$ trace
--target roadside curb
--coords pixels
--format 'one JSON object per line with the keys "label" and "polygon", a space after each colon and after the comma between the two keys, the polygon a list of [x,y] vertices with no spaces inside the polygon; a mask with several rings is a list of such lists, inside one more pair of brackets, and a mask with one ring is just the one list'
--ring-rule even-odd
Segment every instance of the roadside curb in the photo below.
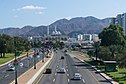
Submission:
{"label": "roadside curb", "polygon": [[[106,79],[112,84],[119,84],[119,83],[115,81],[110,77],[104,73],[100,73],[102,72],[96,68],[96,67],[91,65],[91,64],[85,62],[85,63],[90,66],[95,70],[98,72],[99,72],[100,75]],[[76,57],[77,59],[83,62],[84,62],[83,60],[79,59]]]}

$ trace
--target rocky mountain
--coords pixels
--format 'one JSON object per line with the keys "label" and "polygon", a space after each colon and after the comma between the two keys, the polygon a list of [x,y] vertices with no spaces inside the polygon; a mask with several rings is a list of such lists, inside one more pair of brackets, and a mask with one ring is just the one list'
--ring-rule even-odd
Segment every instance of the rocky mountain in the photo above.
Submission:
{"label": "rocky mountain", "polygon": [[[49,31],[51,35],[55,28],[56,27],[58,31],[59,31],[63,34],[67,35],[72,36],[75,34],[80,33],[96,33],[96,34],[100,33],[103,29],[104,28],[108,26],[109,26],[110,22],[110,18],[100,19],[95,18],[95,17],[90,16],[88,17],[79,17],[73,18],[69,20],[65,19],[61,19],[56,21],[48,26],[49,27]],[[43,36],[47,34],[47,26],[40,26],[36,27],[30,26],[26,26],[22,28],[10,28],[0,29],[0,34],[7,34],[13,36],[20,36],[18,35],[25,36]]]}
{"label": "rocky mountain", "polygon": [[18,36],[22,34],[26,33],[31,30],[35,28],[31,26],[24,26],[24,27],[20,29],[21,28],[10,28],[0,29],[0,34],[6,34],[12,36]]}

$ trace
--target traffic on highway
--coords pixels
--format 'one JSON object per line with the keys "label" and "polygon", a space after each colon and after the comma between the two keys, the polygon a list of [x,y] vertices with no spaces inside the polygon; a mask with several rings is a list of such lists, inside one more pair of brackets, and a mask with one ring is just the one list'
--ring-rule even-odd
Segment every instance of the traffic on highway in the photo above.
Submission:
{"label": "traffic on highway", "polygon": [[[83,61],[81,60],[88,59],[84,57],[72,52],[63,52],[65,51],[58,49],[60,50],[51,50],[52,53],[52,51],[54,52],[54,56],[53,57],[49,63],[46,67],[36,79],[34,83],[32,84],[111,84],[110,82],[103,77],[95,70],[89,65]],[[17,77],[19,77],[20,76],[31,68],[34,67],[34,69],[36,69],[35,64],[41,61],[43,62],[45,57],[48,58],[50,58],[45,54],[49,53],[49,51],[45,51],[43,54],[40,50],[35,50],[33,51],[37,53],[34,53],[30,54],[18,59],[19,60],[20,60],[17,66],[17,70],[18,72]],[[0,67],[0,84],[8,84],[15,80],[15,66],[12,61],[11,63],[7,64],[4,66]],[[36,57],[33,56],[36,54]],[[35,61],[36,59],[36,63]]]}
{"label": "traffic on highway", "polygon": [[110,82],[103,77],[98,73],[90,66],[84,62],[83,62],[76,58],[78,58],[85,59],[81,57],[78,57],[80,56],[74,53],[64,53],[64,52],[59,50],[55,53],[53,58],[47,67],[37,79],[35,83],[36,84],[111,84]]}
{"label": "traffic on highway", "polygon": [[[30,69],[34,66],[36,66],[34,65],[40,61],[44,62],[44,57],[45,59],[46,55],[49,51],[48,52],[46,48],[44,51],[46,53],[43,53],[39,51],[41,49],[34,49],[33,52],[27,55],[19,57],[18,59],[17,57],[18,63],[15,65],[14,61],[16,60],[9,62],[11,63],[9,63],[5,65],[0,67],[0,84],[10,84],[14,79],[15,81],[15,75],[18,75],[17,76],[17,77],[21,76],[21,75]],[[17,73],[15,74],[15,70],[17,69]],[[34,56],[36,53],[36,57],[34,57]],[[37,55],[38,52],[40,54]],[[16,69],[15,68],[16,66]]]}

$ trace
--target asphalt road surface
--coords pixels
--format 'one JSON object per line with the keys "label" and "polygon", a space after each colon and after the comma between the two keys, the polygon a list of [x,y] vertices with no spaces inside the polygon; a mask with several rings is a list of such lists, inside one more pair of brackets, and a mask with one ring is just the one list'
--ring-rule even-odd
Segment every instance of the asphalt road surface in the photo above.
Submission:
{"label": "asphalt road surface", "polygon": [[[71,54],[72,53],[64,54],[64,53],[60,51],[56,51],[58,52],[54,54],[54,57],[48,67],[52,69],[52,73],[50,74],[45,74],[43,73],[38,79],[36,83],[37,84],[112,84],[109,82],[97,72],[92,68],[88,65],[86,63],[82,62],[75,57],[77,55],[73,53]],[[80,73],[82,76],[81,80],[73,80],[73,75],[76,73]],[[66,72],[64,73],[57,73],[57,71],[60,67],[64,67],[66,70]],[[62,56],[66,57],[63,59],[61,59],[61,55]]]}

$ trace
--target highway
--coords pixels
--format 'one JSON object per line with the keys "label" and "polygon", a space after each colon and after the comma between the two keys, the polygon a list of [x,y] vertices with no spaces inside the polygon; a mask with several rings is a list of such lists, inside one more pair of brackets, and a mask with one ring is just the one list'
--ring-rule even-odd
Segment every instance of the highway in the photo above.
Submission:
{"label": "highway", "polygon": [[[8,64],[1,67],[0,68],[0,84],[8,84],[12,82],[15,78],[15,71],[10,71],[8,65]],[[18,77],[32,67],[34,62],[32,61],[34,61],[32,55],[32,53],[29,58],[29,61],[26,56],[25,56],[21,58],[20,59],[19,63],[24,63],[23,64],[23,67],[18,66],[21,64],[19,64],[17,67],[17,75]],[[41,61],[37,59],[37,60],[36,64],[38,61]]]}
{"label": "highway", "polygon": [[[79,57],[74,53],[67,53],[67,55],[60,51],[57,51],[57,53],[55,53],[54,57],[48,67],[52,69],[52,74],[45,74],[43,73],[38,79],[36,83],[37,84],[112,84],[109,82],[103,77],[92,68],[84,62],[82,62],[75,57],[81,58]],[[76,74],[76,72],[80,73],[82,75],[82,79],[80,80],[73,80],[73,76],[75,72]],[[64,67],[66,69],[66,73],[57,73],[57,69],[60,67]],[[61,60],[61,56],[64,56],[65,58]]]}

